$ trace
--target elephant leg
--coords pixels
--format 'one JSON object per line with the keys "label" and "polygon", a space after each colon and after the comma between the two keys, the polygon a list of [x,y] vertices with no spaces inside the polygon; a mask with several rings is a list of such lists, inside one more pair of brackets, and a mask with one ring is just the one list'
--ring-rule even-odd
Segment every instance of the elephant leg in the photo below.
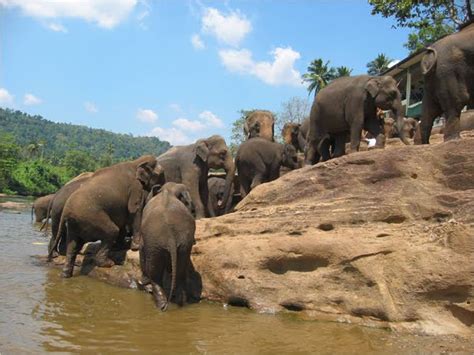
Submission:
{"label": "elephant leg", "polygon": [[181,307],[186,301],[186,282],[188,273],[191,250],[188,251],[180,252],[178,254],[176,278],[176,283],[175,302]]}
{"label": "elephant leg", "polygon": [[152,293],[153,297],[156,307],[163,311],[165,311],[168,305],[168,300],[165,292],[163,288],[163,281],[164,273],[167,268],[167,264],[169,263],[169,257],[167,252],[163,248],[158,250],[153,250],[156,254],[152,256],[147,254],[146,265],[146,272],[151,281],[152,287]]}
{"label": "elephant leg", "polygon": [[319,144],[318,147],[318,151],[321,157],[321,160],[324,161],[331,159],[330,149],[331,147],[331,139],[329,135],[327,135],[322,139],[321,139]]}
{"label": "elephant leg", "polygon": [[146,258],[146,254],[143,245],[141,245],[139,249],[139,257],[140,267],[142,272],[142,276],[140,281],[139,282],[142,286],[146,286],[146,285],[150,284],[151,281],[148,276]]}
{"label": "elephant leg", "polygon": [[166,311],[166,310],[168,306],[168,301],[164,290],[160,285],[153,281],[151,281],[152,287],[152,291],[153,299],[157,308],[158,308],[162,311]]}
{"label": "elephant leg", "polygon": [[318,163],[321,158],[321,156],[318,150],[318,147],[320,143],[320,139],[313,139],[308,142],[307,141],[305,152],[305,164],[308,165],[313,165],[317,163]]}
{"label": "elephant leg", "polygon": [[82,248],[84,244],[82,240],[72,233],[68,231],[67,244],[66,261],[62,271],[62,277],[66,278],[70,278],[73,274],[73,270],[75,262],[77,255]]}
{"label": "elephant leg", "polygon": [[453,109],[446,112],[446,123],[444,131],[444,141],[446,142],[447,141],[460,139],[460,134],[461,130],[460,121],[461,110],[457,110]]}
{"label": "elephant leg", "polygon": [[351,126],[350,141],[350,153],[353,153],[359,151],[361,136],[362,131],[363,127],[363,123],[360,121],[354,120]]}
{"label": "elephant leg", "polygon": [[[205,206],[201,199],[200,188],[199,177],[197,173],[191,172],[186,172],[183,177],[183,182],[189,189],[190,195],[195,206],[196,214],[196,219],[205,218],[206,211]],[[207,180],[206,184],[207,187]],[[207,175],[206,178],[207,179]]]}
{"label": "elephant leg", "polygon": [[335,135],[334,140],[334,147],[333,158],[336,158],[345,155],[345,149],[346,137],[346,133],[343,133]]}
{"label": "elephant leg", "polygon": [[247,179],[240,179],[240,192],[242,200],[249,192],[250,190],[250,185]]}
{"label": "elephant leg", "polygon": [[252,180],[252,182],[250,188],[251,190],[255,188],[257,186],[261,184],[264,180],[263,175],[261,173],[257,173]]}
{"label": "elephant leg", "polygon": [[433,95],[426,89],[422,104],[422,115],[420,123],[421,139],[421,144],[429,144],[429,140],[433,124],[435,118],[441,115],[442,111]]}
{"label": "elephant leg", "polygon": [[95,260],[96,266],[101,267],[111,267],[115,265],[114,261],[109,258],[109,252],[120,235],[120,231],[119,227],[115,225],[104,212],[101,217],[97,219],[97,222],[100,223],[95,229],[97,230],[93,234],[99,237],[101,241],[100,246],[95,256]]}

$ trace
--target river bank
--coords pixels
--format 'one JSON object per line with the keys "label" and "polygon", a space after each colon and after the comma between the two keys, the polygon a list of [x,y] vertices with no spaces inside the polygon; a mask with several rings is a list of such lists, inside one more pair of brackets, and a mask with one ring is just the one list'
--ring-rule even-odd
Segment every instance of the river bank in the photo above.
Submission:
{"label": "river bank", "polygon": [[[460,337],[473,340],[474,244],[474,137],[465,134],[463,140],[427,146],[398,146],[350,155],[321,164],[291,172],[278,180],[258,187],[238,205],[236,212],[222,217],[197,221],[196,244],[191,258],[202,285],[201,297],[205,300],[249,308],[260,313],[291,313],[300,319],[334,321],[388,329],[408,334]],[[116,266],[110,269],[90,268],[88,275],[119,286],[135,288],[139,272],[137,253],[128,252],[123,266]]]}

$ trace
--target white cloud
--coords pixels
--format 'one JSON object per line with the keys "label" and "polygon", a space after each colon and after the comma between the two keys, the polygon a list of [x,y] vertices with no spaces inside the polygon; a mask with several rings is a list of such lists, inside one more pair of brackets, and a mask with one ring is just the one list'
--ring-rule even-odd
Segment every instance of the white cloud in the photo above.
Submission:
{"label": "white cloud", "polygon": [[151,136],[155,136],[159,138],[168,142],[173,145],[184,145],[192,143],[192,140],[185,134],[180,130],[173,127],[167,129],[159,127],[155,127],[149,134]]}
{"label": "white cloud", "polygon": [[0,88],[0,104],[12,104],[14,99],[13,95],[12,95],[4,88]]}
{"label": "white cloud", "polygon": [[0,5],[7,7],[20,7],[23,13],[29,16],[41,19],[70,18],[79,18],[96,24],[100,27],[108,29],[113,28],[126,19],[137,4],[137,0],[67,0],[57,1],[21,0],[0,0]]}
{"label": "white cloud", "polygon": [[94,103],[90,102],[85,102],[84,105],[85,110],[91,113],[96,113],[98,112],[98,108],[97,107]]}
{"label": "white cloud", "polygon": [[157,121],[158,120],[158,116],[153,110],[149,109],[143,109],[139,108],[137,111],[136,116],[136,118],[142,122],[147,123],[153,123]]}
{"label": "white cloud", "polygon": [[269,53],[274,57],[272,62],[263,61],[259,62],[255,62],[252,57],[252,53],[248,49],[236,50],[223,50],[219,51],[219,55],[223,64],[229,71],[253,75],[269,85],[284,85],[301,86],[301,74],[294,67],[294,62],[300,58],[300,53],[295,51],[291,47],[281,48],[280,47]]}
{"label": "white cloud", "polygon": [[183,111],[180,105],[176,103],[171,103],[169,106],[172,110],[178,113],[182,113]]}
{"label": "white cloud", "polygon": [[176,127],[189,131],[198,131],[202,130],[206,128],[206,125],[199,121],[195,120],[192,121],[184,118],[180,118],[178,119],[177,119],[172,122]]}
{"label": "white cloud", "polygon": [[202,40],[198,34],[193,34],[191,37],[191,42],[194,48],[198,50],[201,50],[205,48],[205,46]]}
{"label": "white cloud", "polygon": [[47,25],[48,28],[53,31],[56,32],[68,33],[68,31],[62,24],[53,22]]}
{"label": "white cloud", "polygon": [[252,30],[252,26],[249,20],[238,11],[231,11],[228,15],[224,15],[215,8],[206,8],[202,20],[202,25],[201,29],[203,33],[207,33],[216,37],[219,42],[236,47],[238,46],[248,33]]}
{"label": "white cloud", "polygon": [[23,101],[24,105],[36,105],[42,103],[42,100],[39,98],[30,93],[26,93],[24,96],[24,100]]}
{"label": "white cloud", "polygon": [[213,113],[210,111],[204,111],[199,114],[199,118],[205,122],[206,122],[206,124],[210,126],[214,126],[219,128],[223,128],[224,126],[224,124],[222,120]]}

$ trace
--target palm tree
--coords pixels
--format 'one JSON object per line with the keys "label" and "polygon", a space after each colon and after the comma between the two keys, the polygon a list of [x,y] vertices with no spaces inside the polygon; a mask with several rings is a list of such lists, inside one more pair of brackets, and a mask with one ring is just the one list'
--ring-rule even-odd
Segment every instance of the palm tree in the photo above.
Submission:
{"label": "palm tree", "polygon": [[353,70],[348,67],[344,66],[340,66],[335,69],[336,73],[335,74],[335,78],[338,78],[346,76],[350,76]]}
{"label": "palm tree", "polygon": [[388,69],[388,66],[391,61],[392,63],[392,59],[391,59],[383,53],[380,53],[375,59],[368,63],[367,62],[368,74],[371,75],[379,75]]}
{"label": "palm tree", "polygon": [[314,89],[315,94],[326,86],[329,82],[335,78],[335,69],[329,66],[329,61],[323,64],[323,60],[319,58],[312,61],[307,69],[307,73],[303,74],[302,79],[302,83],[306,82],[309,83],[307,90],[309,96]]}

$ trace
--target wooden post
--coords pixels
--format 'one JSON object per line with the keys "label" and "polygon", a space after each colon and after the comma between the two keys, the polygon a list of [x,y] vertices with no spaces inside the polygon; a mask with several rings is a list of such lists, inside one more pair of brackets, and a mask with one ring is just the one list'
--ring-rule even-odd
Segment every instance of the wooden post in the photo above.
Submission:
{"label": "wooden post", "polygon": [[410,70],[411,69],[407,68],[407,74],[406,91],[406,95],[405,106],[406,104],[405,116],[407,116],[410,103],[411,91],[411,75]]}

